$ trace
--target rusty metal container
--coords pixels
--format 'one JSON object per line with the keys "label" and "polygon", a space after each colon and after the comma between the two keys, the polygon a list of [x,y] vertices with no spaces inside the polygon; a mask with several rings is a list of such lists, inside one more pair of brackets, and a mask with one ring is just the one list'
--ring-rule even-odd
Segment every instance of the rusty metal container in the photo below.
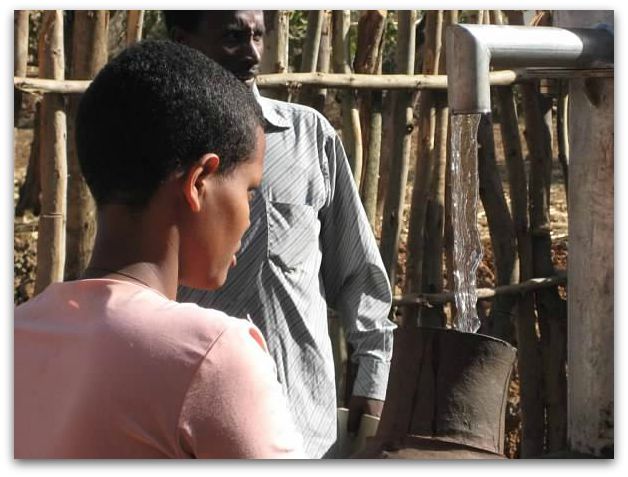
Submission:
{"label": "rusty metal container", "polygon": [[517,350],[506,342],[489,336],[446,329],[421,327],[417,328],[398,328],[395,332],[393,357],[386,400],[377,434],[369,439],[364,449],[352,457],[357,458],[465,459],[503,459],[504,431],[508,386]]}

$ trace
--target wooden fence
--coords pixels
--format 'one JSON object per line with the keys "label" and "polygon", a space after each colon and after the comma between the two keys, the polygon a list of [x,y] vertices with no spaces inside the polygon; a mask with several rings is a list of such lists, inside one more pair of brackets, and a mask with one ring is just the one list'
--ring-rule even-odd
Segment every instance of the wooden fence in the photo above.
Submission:
{"label": "wooden fence", "polygon": [[[351,25],[351,11],[309,11],[301,65],[288,65],[289,11],[267,11],[264,61],[257,85],[271,97],[299,99],[328,115],[332,89],[336,91],[341,118],[337,123],[369,220],[379,240],[383,260],[395,290],[393,318],[402,326],[449,326],[453,319],[452,236],[450,216],[449,143],[450,130],[446,91],[444,30],[461,19],[458,11],[417,11],[360,11],[355,25]],[[566,448],[566,301],[559,296],[558,285],[566,285],[566,273],[554,270],[549,208],[554,134],[558,135],[559,156],[567,183],[566,96],[561,82],[576,72],[535,70],[492,71],[491,82],[507,174],[508,198],[498,173],[492,117],[483,118],[478,136],[480,196],[488,222],[495,275],[494,287],[478,290],[479,301],[491,300],[481,331],[516,344],[519,350],[518,375],[522,432],[520,457],[534,456]],[[40,159],[29,166],[29,173],[41,178],[41,202],[36,293],[53,281],[77,277],[89,256],[93,232],[93,203],[77,174],[75,154],[68,125],[76,113],[76,101],[107,58],[108,11],[77,11],[74,19],[69,80],[64,73],[63,11],[43,11],[38,54],[39,78],[26,77],[28,11],[16,11],[14,84],[17,93],[44,93],[37,126]],[[523,24],[522,11],[467,11],[467,21]],[[395,74],[382,74],[382,57],[386,44],[386,24],[395,18],[396,32]],[[128,11],[127,45],[142,38],[143,11]],[[357,28],[355,54],[350,53],[350,28]],[[524,140],[530,157],[522,156]]]}

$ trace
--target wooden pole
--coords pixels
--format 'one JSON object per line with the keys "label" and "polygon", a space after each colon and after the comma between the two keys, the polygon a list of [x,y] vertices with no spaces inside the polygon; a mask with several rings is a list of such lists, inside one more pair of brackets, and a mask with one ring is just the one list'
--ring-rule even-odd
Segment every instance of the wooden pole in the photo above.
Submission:
{"label": "wooden pole", "polygon": [[127,20],[126,41],[127,46],[139,41],[142,39],[142,34],[144,14],[144,10],[128,10],[127,16]]}
{"label": "wooden pole", "polygon": [[[362,199],[369,222],[375,231],[377,191],[380,165],[382,126],[382,91],[373,91],[359,93],[360,111],[360,117],[363,125],[368,123],[369,127],[362,130],[362,140],[366,147],[366,153],[363,159],[363,172],[360,182]],[[354,62],[354,71],[359,74],[368,74],[372,75],[381,74],[384,34],[387,14],[387,10],[367,10],[361,14],[358,24],[356,54]]]}
{"label": "wooden pole", "polygon": [[[537,276],[548,276],[555,273],[551,255],[551,229],[549,213],[552,159],[551,142],[551,102],[540,95],[537,84],[522,84],[522,94],[526,126],[526,139],[531,156],[530,167],[530,210],[532,237],[533,263],[533,273]],[[566,302],[559,297],[558,290],[555,288],[541,291],[536,294],[545,373],[545,397],[547,405],[548,435],[548,451],[563,450],[566,444],[566,377],[565,373],[566,357]]]}
{"label": "wooden pole", "polygon": [[[543,366],[540,343],[537,333],[537,323],[533,294],[527,294],[519,297],[515,310],[515,328],[518,350],[518,368],[520,384],[520,397],[522,432],[521,452],[523,456],[531,456],[538,451],[543,439],[545,423],[545,413],[542,390],[543,386]],[[519,121],[512,87],[497,87],[495,91],[501,119],[500,125],[504,154],[508,175],[511,207],[519,260],[519,281],[524,282],[533,276],[532,251],[532,240],[529,227],[528,214],[528,188],[519,130]],[[496,23],[501,25],[502,17],[495,15]],[[517,17],[511,17],[513,21],[517,21]],[[522,18],[517,24],[523,24]]]}
{"label": "wooden pole", "polygon": [[[515,310],[516,324],[515,328],[518,351],[518,368],[520,384],[520,400],[522,431],[521,452],[522,456],[533,456],[540,451],[543,440],[545,422],[542,388],[542,372],[543,366],[540,345],[536,329],[537,323],[533,293],[519,297]],[[511,207],[519,257],[519,279],[522,283],[533,276],[531,236],[528,223],[527,181],[519,134],[515,100],[511,87],[500,87],[495,90],[500,110],[501,120],[500,124],[505,158],[508,173]]]}
{"label": "wooden pole", "polygon": [[[288,72],[289,21],[290,12],[286,10],[265,10],[264,13],[266,32],[264,36],[264,53],[261,61],[260,70],[262,74],[284,74]],[[264,96],[284,101],[287,97],[287,91],[276,89],[263,88]],[[262,88],[258,81],[257,85]]]}
{"label": "wooden pole", "polygon": [[[331,14],[329,10],[324,10],[320,44],[317,63],[317,71],[323,74],[328,73],[330,68],[331,50]],[[310,91],[310,99],[308,102],[323,115],[327,96],[327,88],[315,88]]]}
{"label": "wooden pole", "polygon": [[[91,255],[96,229],[96,213],[94,201],[81,172],[76,149],[76,133],[75,122],[81,97],[72,94],[68,99],[68,168],[69,172],[68,183],[68,197],[65,280],[73,280],[79,278],[89,261]],[[75,14],[72,44],[72,64],[70,75],[73,80],[88,80],[94,77],[107,62],[108,54],[107,46],[109,14],[107,10],[77,10]]]}
{"label": "wooden pole", "polygon": [[15,217],[22,217],[27,210],[31,210],[37,217],[41,212],[41,199],[40,201],[41,189],[40,158],[40,143],[41,105],[41,101],[35,102],[35,108],[33,137],[25,179],[19,190],[19,198],[15,208]]}
{"label": "wooden pole", "polygon": [[[497,285],[503,286],[515,283],[518,279],[519,272],[516,257],[516,237],[513,223],[504,194],[495,156],[495,149],[492,118],[488,114],[482,116],[478,130],[478,157],[479,195],[486,213],[496,272]],[[494,301],[489,317],[489,334],[506,341],[512,342],[514,337],[513,323],[511,318],[515,300],[511,297],[503,297]]]}
{"label": "wooden pole", "polygon": [[569,130],[568,126],[569,122],[569,96],[568,92],[569,86],[569,81],[563,80],[559,82],[559,94],[557,104],[556,126],[557,130],[558,159],[562,169],[565,192],[568,205],[569,159]]}
{"label": "wooden pole", "polygon": [[[558,272],[555,276],[540,278],[532,278],[524,282],[490,288],[481,288],[477,289],[478,300],[490,300],[496,297],[506,295],[530,296],[532,292],[543,289],[567,284],[568,279],[566,272]],[[438,304],[450,303],[455,301],[455,292],[451,291],[447,291],[439,293],[416,293],[400,296],[393,297],[393,306],[413,306],[417,305],[426,306],[432,306]]]}
{"label": "wooden pole", "polygon": [[[25,77],[27,72],[28,52],[29,28],[29,10],[14,10],[14,76],[21,76]],[[14,126],[16,128],[19,111],[21,110],[22,96],[22,92],[14,88]]]}
{"label": "wooden pole", "polygon": [[283,73],[287,73],[288,69],[289,11],[283,10],[265,10],[264,15],[266,30],[264,37],[264,53],[261,61],[260,70],[262,74]]}
{"label": "wooden pole", "polygon": [[[622,326],[620,306],[623,301],[623,286],[615,295],[614,278],[623,265],[622,259],[615,262],[615,245],[622,247],[614,238],[620,224],[622,201],[615,201],[614,188],[615,182],[622,189],[622,174],[616,175],[614,166],[615,132],[619,132],[621,142],[622,130],[615,124],[615,91],[614,80],[589,79],[584,81],[578,80],[570,82],[569,99],[570,114],[569,121],[570,165],[569,178],[569,244],[568,335],[569,341],[568,364],[568,441],[570,450],[608,459],[614,458],[615,428],[615,409],[622,407],[615,399],[622,393],[617,391],[623,366],[618,359],[622,354],[623,341],[617,333]],[[554,12],[555,26],[593,27],[601,23],[613,26],[615,13],[611,10],[567,11]]]}
{"label": "wooden pole", "polygon": [[[342,141],[355,179],[361,168],[362,158],[362,149],[359,114],[356,98],[355,91],[351,90],[345,90],[340,92],[342,116]],[[335,315],[328,322],[330,336],[334,358],[336,380],[337,400],[339,406],[347,404],[352,391],[351,373],[352,367],[348,361],[348,346],[341,320]],[[350,74],[351,70],[349,66],[350,48],[349,42],[350,10],[333,10],[331,14],[331,38],[332,50],[331,54],[333,71],[339,74]]]}
{"label": "wooden pole", "polygon": [[[534,273],[543,276],[553,273],[554,268],[551,259],[551,243],[549,209],[551,181],[551,126],[548,126],[546,112],[550,111],[548,101],[540,95],[537,84],[525,84],[522,89],[522,94],[526,124],[526,140],[531,154],[530,177],[530,209],[532,236]],[[562,439],[557,434],[557,402],[550,402],[555,400],[564,401],[566,396],[561,397],[562,392],[556,388],[566,386],[565,377],[556,376],[555,361],[554,357],[559,353],[558,360],[563,362],[559,367],[564,366],[566,358],[566,305],[560,298],[556,289],[537,293],[537,302],[544,366],[552,366],[552,370],[546,369],[545,394],[548,418],[548,432],[554,434],[552,445],[547,450],[556,450],[563,447],[556,442]],[[547,349],[551,340],[553,349]],[[550,372],[553,376],[551,383],[549,379]],[[553,408],[551,417],[549,406]],[[566,440],[566,426],[564,436]],[[549,428],[554,428],[552,433]]]}
{"label": "wooden pole", "polygon": [[[440,293],[443,289],[443,254],[444,232],[445,184],[449,131],[449,110],[447,100],[447,94],[443,91],[423,91],[432,97],[431,105],[434,109],[433,136],[429,140],[432,146],[430,153],[430,171],[426,171],[429,182],[427,186],[427,201],[424,213],[424,227],[421,282],[421,289],[427,292]],[[446,74],[446,58],[444,45],[445,29],[451,22],[451,17],[440,10],[436,17],[433,69],[434,74]],[[423,308],[420,317],[420,325],[444,327],[446,323],[446,318],[442,305],[430,308]],[[430,121],[430,135],[433,126]]]}
{"label": "wooden pole", "polygon": [[304,72],[312,72],[316,71],[318,57],[322,32],[324,14],[324,10],[310,10],[308,14],[306,36],[303,47],[303,55],[299,71]]}
{"label": "wooden pole", "polygon": [[[49,94],[42,99],[41,114],[41,151],[42,213],[39,220],[39,232],[37,246],[37,267],[35,287],[35,294],[39,293],[51,283],[63,280],[63,275],[65,260],[65,229],[66,207],[67,166],[66,157],[66,115],[63,95]],[[39,77],[51,77],[56,80],[64,80],[63,15],[63,10],[51,10],[44,13],[39,42]]]}
{"label": "wooden pole", "polygon": [[[387,271],[393,291],[395,286],[397,254],[403,216],[405,191],[407,183],[408,164],[411,147],[411,136],[414,128],[413,119],[412,94],[405,91],[396,93],[394,101],[395,130],[397,133],[390,173],[390,182],[387,193],[382,222],[382,235],[380,248],[384,265]],[[399,32],[396,59],[397,68],[399,73],[412,74],[414,70],[415,44],[416,33],[415,26],[417,15],[416,10],[399,10],[398,14]]]}
{"label": "wooden pole", "polygon": [[[302,53],[301,64],[299,70],[301,72],[316,72],[323,26],[324,10],[308,10],[306,36],[304,41]],[[299,98],[298,101],[305,104],[311,103],[311,91],[302,91],[298,90],[295,95]]]}
{"label": "wooden pole", "polygon": [[[452,187],[451,168],[452,154],[451,147],[448,147],[446,160],[447,160],[445,175],[445,209],[444,232],[443,242],[444,244],[445,264],[447,281],[447,288],[454,289],[455,285],[454,278],[454,245],[452,215]],[[456,10],[451,10],[446,13],[449,17],[449,23],[453,25],[458,23],[459,12]],[[451,321],[447,324],[453,327],[454,318],[457,314],[457,310],[454,301],[449,304],[450,310],[449,317]],[[451,145],[451,127],[449,127],[448,132],[447,144]]]}
{"label": "wooden pole", "polygon": [[30,10],[14,10],[14,76],[21,76],[25,77],[27,72],[28,52],[29,28],[29,20]]}
{"label": "wooden pole", "polygon": [[[35,126],[27,170],[25,179],[19,190],[19,198],[15,210],[15,216],[23,216],[26,210],[30,209],[38,216],[40,212],[40,201],[39,196],[41,191],[39,163],[39,130],[37,126],[40,122],[40,103],[37,101],[34,122]],[[15,10],[14,15],[14,77],[27,77],[29,28],[29,10]],[[18,125],[19,115],[22,105],[23,92],[14,85],[14,133]],[[13,144],[17,144],[15,138]]]}
{"label": "wooden pole", "polygon": [[381,56],[383,45],[383,38],[386,22],[387,10],[366,10],[361,13],[358,23],[356,53],[353,65],[355,73],[372,74],[376,74],[381,64]]}
{"label": "wooden pole", "polygon": [[[395,112],[394,107],[395,99],[395,95],[388,93],[387,99],[384,109],[382,140],[380,163],[380,175],[377,196],[377,201],[375,217],[381,221],[383,229],[384,215],[384,208],[388,193],[388,189],[390,181],[391,165],[394,156],[395,132]],[[417,32],[415,31],[415,58],[417,55],[417,50],[425,51],[424,41],[420,46],[417,46],[422,36],[416,37]],[[423,54],[419,54],[415,61],[415,69],[413,73],[422,72],[418,68],[417,63],[423,63]],[[425,21],[426,14],[424,14],[423,25]],[[421,96],[417,94],[414,99]],[[419,26],[416,24],[415,29]],[[421,126],[419,124],[419,131]],[[419,112],[419,118],[421,117]]]}
{"label": "wooden pole", "polygon": [[[338,74],[315,73],[294,73],[259,75],[256,80],[260,88],[268,88],[289,89],[297,87],[322,87],[338,89],[345,89],[404,90],[447,90],[447,79],[445,75],[400,75],[396,74],[378,75]],[[494,71],[489,73],[490,86],[507,86],[520,83],[539,78],[567,78],[572,75],[574,79],[581,78],[614,78],[613,69],[588,70],[537,69],[533,70],[515,69]],[[36,78],[14,77],[14,86],[23,91],[29,92],[75,94],[85,92],[91,81],[55,80]]]}
{"label": "wooden pole", "polygon": [[[417,293],[423,291],[431,291],[423,289],[423,271],[425,236],[425,227],[429,190],[432,174],[435,170],[433,162],[436,158],[434,154],[434,143],[436,131],[436,109],[434,103],[435,99],[433,95],[426,91],[422,91],[419,97],[418,120],[419,129],[417,150],[415,164],[415,179],[412,193],[408,235],[407,249],[405,293]],[[422,52],[422,74],[438,74],[442,41],[443,12],[437,10],[425,11],[425,39]],[[416,326],[421,311],[419,307],[408,307],[403,310],[403,318],[404,326]],[[440,320],[433,316],[425,319],[436,318],[437,323],[429,323],[434,326],[440,326]],[[442,249],[437,252],[440,258]]]}
{"label": "wooden pole", "polygon": [[362,199],[367,217],[373,231],[375,232],[377,217],[377,200],[380,172],[382,137],[382,91],[371,92],[370,105],[369,123],[370,128],[367,159],[364,171],[362,185]]}
{"label": "wooden pole", "polygon": [[[356,96],[353,90],[341,91],[342,111],[342,138],[354,179],[359,184],[362,168],[362,140],[360,119]],[[347,76],[352,72],[349,64],[349,44],[350,10],[333,10],[332,14],[333,40],[332,57],[334,71],[339,75]]]}

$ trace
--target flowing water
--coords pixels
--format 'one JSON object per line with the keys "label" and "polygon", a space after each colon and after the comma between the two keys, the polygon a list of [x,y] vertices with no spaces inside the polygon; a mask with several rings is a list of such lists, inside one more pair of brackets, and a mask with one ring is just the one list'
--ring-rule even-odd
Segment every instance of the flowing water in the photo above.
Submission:
{"label": "flowing water", "polygon": [[477,313],[476,272],[482,256],[482,249],[477,224],[477,203],[479,187],[477,161],[477,133],[481,115],[477,114],[452,115],[452,131],[451,140],[452,154],[451,167],[452,189],[452,219],[454,243],[454,291],[457,313],[453,325],[456,330],[475,333],[481,325]]}

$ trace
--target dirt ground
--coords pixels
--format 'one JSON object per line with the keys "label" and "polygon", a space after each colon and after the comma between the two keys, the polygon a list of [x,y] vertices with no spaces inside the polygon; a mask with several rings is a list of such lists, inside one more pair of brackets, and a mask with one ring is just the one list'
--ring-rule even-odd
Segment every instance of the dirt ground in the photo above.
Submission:
{"label": "dirt ground", "polygon": [[[25,301],[33,295],[36,264],[37,218],[28,212],[22,217],[15,217],[14,238],[14,301],[16,305]],[[550,211],[553,261],[557,269],[566,269],[568,250],[567,205],[563,174],[557,161],[554,163]],[[18,128],[14,129],[15,156],[14,161],[14,203],[18,201],[20,187],[24,180],[33,136],[32,121],[32,112],[27,109],[18,122]],[[511,458],[517,458],[521,433],[519,413],[519,382],[515,371],[510,385],[506,419],[506,433],[505,454]],[[495,287],[495,272],[486,217],[480,202],[478,206],[478,223],[484,254],[478,273],[477,287]],[[407,238],[407,231],[409,214],[407,209],[404,215],[399,258],[400,266],[394,295],[402,295],[403,279],[405,269],[405,242]],[[497,160],[507,196],[508,188],[499,127],[495,125],[495,136]],[[406,203],[410,201],[411,189],[407,188]],[[32,105],[32,97],[26,104]],[[524,145],[524,156],[528,153]]]}

